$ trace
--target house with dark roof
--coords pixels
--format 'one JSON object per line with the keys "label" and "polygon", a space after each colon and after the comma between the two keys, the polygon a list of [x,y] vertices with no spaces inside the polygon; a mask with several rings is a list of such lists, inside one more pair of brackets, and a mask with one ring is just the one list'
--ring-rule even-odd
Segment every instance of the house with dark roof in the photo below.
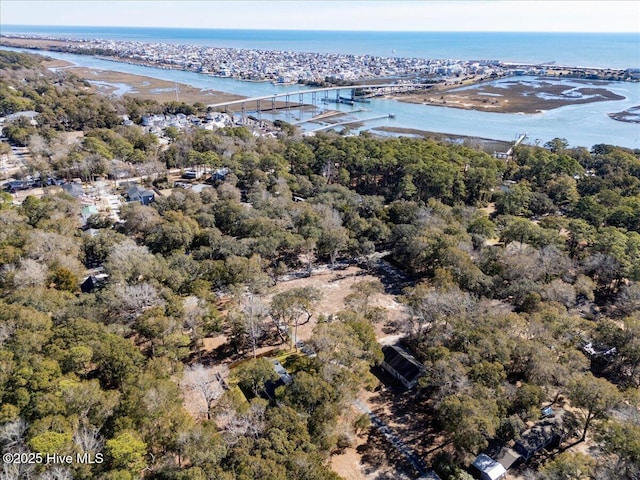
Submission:
{"label": "house with dark roof", "polygon": [[126,193],[129,202],[138,202],[143,205],[147,205],[151,203],[155,200],[155,195],[153,191],[145,189],[137,185],[128,189]]}
{"label": "house with dark roof", "polygon": [[428,472],[418,478],[417,480],[441,480],[439,476],[433,471],[428,471]]}
{"label": "house with dark roof", "polygon": [[80,285],[81,291],[84,293],[90,293],[97,289],[99,289],[105,285],[108,278],[108,274],[100,273],[102,274],[91,275],[86,278]]}
{"label": "house with dark roof", "polygon": [[275,400],[276,396],[276,389],[282,386],[289,385],[293,380],[292,376],[280,362],[280,361],[276,359],[271,359],[274,369],[277,374],[279,378],[274,381],[269,381],[265,383],[265,385],[262,396],[268,400]]}
{"label": "house with dark roof", "polygon": [[515,442],[515,450],[521,456],[524,461],[528,461],[535,455],[543,449],[557,447],[564,440],[565,434],[563,428],[563,421],[564,411],[561,410],[539,422],[532,428],[522,433],[520,439]]}
{"label": "house with dark roof", "polygon": [[78,197],[83,196],[85,193],[82,185],[78,183],[68,183],[63,185],[62,184],[62,189],[67,193],[72,196],[77,198]]}
{"label": "house with dark roof", "polygon": [[411,389],[416,385],[419,378],[423,373],[423,367],[412,355],[397,345],[391,345],[382,347],[384,358],[381,367],[391,375],[402,383],[407,389]]}
{"label": "house with dark roof", "polygon": [[221,168],[219,168],[212,172],[211,175],[210,179],[208,181],[211,183],[215,183],[215,182],[224,180],[229,172],[229,169],[225,167]]}
{"label": "house with dark roof", "polygon": [[507,471],[514,466],[518,464],[522,461],[522,457],[514,450],[506,446],[502,445],[501,446],[497,445],[493,449],[490,444],[490,447],[483,452],[491,458],[502,465]]}

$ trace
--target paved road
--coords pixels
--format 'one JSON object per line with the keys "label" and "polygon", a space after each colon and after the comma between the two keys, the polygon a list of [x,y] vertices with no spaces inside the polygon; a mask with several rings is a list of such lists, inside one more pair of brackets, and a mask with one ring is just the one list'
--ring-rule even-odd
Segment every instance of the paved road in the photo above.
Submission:
{"label": "paved road", "polygon": [[376,415],[360,400],[356,398],[353,402],[353,404],[360,412],[368,414],[373,424],[398,451],[407,459],[420,475],[425,475],[429,469],[415,452],[410,448],[393,432],[391,428],[387,425]]}

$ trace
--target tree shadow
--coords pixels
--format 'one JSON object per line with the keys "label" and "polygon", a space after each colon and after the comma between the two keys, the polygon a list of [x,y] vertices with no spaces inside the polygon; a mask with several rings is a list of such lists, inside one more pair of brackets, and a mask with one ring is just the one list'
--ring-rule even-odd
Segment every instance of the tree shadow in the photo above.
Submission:
{"label": "tree shadow", "polygon": [[[398,479],[400,474],[412,479],[416,472],[404,456],[394,448],[384,436],[376,428],[372,427],[369,432],[368,438],[366,443],[357,447],[356,451],[361,455],[363,465],[363,469],[366,475],[374,474],[379,470],[384,470],[376,474],[375,479],[385,480]],[[384,471],[390,467],[393,467],[394,472]]]}
{"label": "tree shadow", "polygon": [[370,371],[376,376],[383,386],[373,395],[368,399],[372,412],[388,425],[401,440],[418,455],[422,458],[447,446],[451,442],[443,441],[440,429],[437,423],[437,416],[433,410],[430,400],[415,389],[408,390],[395,379],[379,367],[375,367]]}

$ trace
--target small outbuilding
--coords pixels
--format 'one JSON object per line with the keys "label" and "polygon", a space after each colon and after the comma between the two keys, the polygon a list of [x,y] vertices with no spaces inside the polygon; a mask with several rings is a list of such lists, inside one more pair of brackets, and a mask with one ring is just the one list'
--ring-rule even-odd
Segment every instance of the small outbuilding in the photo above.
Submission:
{"label": "small outbuilding", "polygon": [[483,453],[478,455],[471,465],[479,471],[481,480],[499,480],[505,478],[507,473],[505,467],[487,455]]}

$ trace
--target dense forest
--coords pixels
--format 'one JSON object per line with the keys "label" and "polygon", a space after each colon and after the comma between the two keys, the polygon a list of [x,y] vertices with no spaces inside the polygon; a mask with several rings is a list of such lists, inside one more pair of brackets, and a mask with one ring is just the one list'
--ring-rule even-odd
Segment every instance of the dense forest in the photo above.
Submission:
{"label": "dense forest", "polygon": [[[518,146],[509,160],[497,159],[470,144],[449,144],[427,139],[322,134],[302,138],[289,126],[278,138],[256,137],[246,127],[183,131],[167,127],[163,141],[134,125],[124,126],[122,114],[138,123],[144,114],[182,111],[205,114],[203,107],[99,96],[88,83],[62,70],[49,72],[35,56],[0,51],[0,117],[29,109],[39,113],[36,126],[21,118],[5,123],[3,133],[11,144],[30,148],[25,174],[94,181],[124,170],[147,180],[149,188],[171,189],[167,168],[228,168],[228,175],[200,193],[178,187],[149,205],[130,203],[121,208],[119,223],[104,213],[92,216],[81,230],[80,201],[52,187],[15,205],[7,192],[0,197],[0,447],[3,453],[103,454],[103,460],[92,464],[3,463],[2,479],[338,479],[328,465],[329,455],[352,444],[354,435],[370,428],[366,418],[346,414],[360,390],[377,388],[371,369],[383,359],[374,329],[388,314],[367,301],[376,292],[397,290],[398,284],[361,282],[339,315],[326,315],[314,308],[324,292],[311,288],[286,290],[265,301],[272,288],[293,272],[311,272],[314,266],[356,264],[373,273],[375,253],[407,278],[398,295],[405,313],[393,326],[425,368],[414,394],[415,408],[429,415],[445,443],[429,460],[443,480],[468,478],[463,467],[493,439],[515,440],[540,413],[540,407],[562,396],[570,401],[573,421],[564,423],[573,442],[590,439],[589,454],[568,449],[527,474],[538,479],[639,479],[640,470],[640,152],[609,145],[574,148],[558,137],[541,146]],[[258,346],[275,345],[287,352],[294,328],[313,316],[317,324],[309,343],[318,356],[292,355],[285,362],[293,380],[266,394],[277,377],[271,362],[254,354]],[[203,340],[222,332],[229,338],[228,356],[238,364],[228,375],[227,388],[210,377],[221,361],[204,355]],[[107,283],[89,293],[80,293],[80,282],[96,267],[102,267]],[[186,410],[184,395],[201,396],[207,407],[201,416]],[[589,356],[583,349],[589,343],[616,352],[607,356]],[[70,143],[68,132],[83,132]]]}

